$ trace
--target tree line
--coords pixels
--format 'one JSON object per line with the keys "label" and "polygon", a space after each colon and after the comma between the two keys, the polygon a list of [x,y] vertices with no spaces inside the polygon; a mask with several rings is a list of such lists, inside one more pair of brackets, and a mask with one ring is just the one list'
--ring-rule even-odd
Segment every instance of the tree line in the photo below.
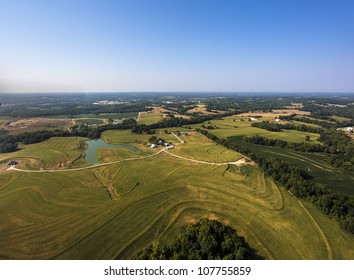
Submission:
{"label": "tree line", "polygon": [[305,123],[314,124],[322,127],[328,129],[334,127],[332,126],[336,126],[334,124],[327,121],[322,121],[317,119],[300,116],[299,116],[296,114],[291,114],[287,116],[279,116],[279,119],[282,120],[287,121],[296,120],[296,121]]}
{"label": "tree line", "polygon": [[15,151],[18,149],[18,145],[17,143],[13,141],[12,137],[10,136],[6,130],[2,129],[0,129],[0,153],[7,153]]}
{"label": "tree line", "polygon": [[[339,99],[335,98],[336,99],[316,99],[316,103],[312,102],[308,102],[303,105],[305,105],[304,110],[309,111],[310,111],[313,116],[317,118],[321,118],[325,119],[330,120],[331,116],[338,116],[347,118],[354,119],[354,106],[351,100],[343,100],[343,102],[342,103]],[[335,103],[339,105],[344,105],[347,107],[344,107],[328,106],[329,103]],[[322,103],[323,106],[318,106],[319,103]],[[332,118],[333,121],[337,121],[336,120]]]}
{"label": "tree line", "polygon": [[274,146],[291,149],[302,152],[323,152],[327,153],[325,161],[335,167],[354,171],[354,145],[350,137],[346,135],[343,131],[337,130],[333,127],[329,129],[316,128],[303,125],[284,124],[272,123],[265,121],[258,123],[253,123],[252,126],[271,131],[281,131],[281,129],[292,129],[314,133],[320,133],[318,140],[324,144],[322,145],[316,145],[302,142],[300,143],[289,143],[283,140],[269,139],[261,136],[243,137],[243,141],[261,145]]}
{"label": "tree line", "polygon": [[262,168],[266,174],[270,176],[278,183],[282,185],[293,194],[297,197],[306,199],[314,204],[324,213],[338,221],[343,229],[353,234],[354,232],[354,197],[341,193],[334,193],[327,189],[324,185],[313,182],[312,177],[307,173],[295,165],[289,163],[277,158],[270,158],[259,155],[242,146],[227,139],[221,139],[205,130],[199,129],[195,130],[204,135],[215,142],[228,148],[234,150],[247,156],[257,163]]}
{"label": "tree line", "polygon": [[331,154],[326,156],[325,161],[336,167],[354,171],[354,145],[352,139],[343,132],[343,131],[332,129],[330,130],[326,130],[320,134],[319,141],[323,142],[326,148],[325,152]]}
{"label": "tree line", "polygon": [[293,142],[288,142],[283,140],[275,139],[270,139],[262,136],[256,135],[254,136],[248,137],[246,136],[242,138],[242,142],[243,141],[259,145],[271,146],[290,149],[301,152],[324,152],[326,148],[322,145],[316,144],[311,144],[304,142],[297,143]]}
{"label": "tree line", "polygon": [[140,104],[109,105],[104,105],[84,104],[84,105],[73,103],[75,104],[65,104],[66,106],[61,105],[60,103],[58,107],[41,105],[37,107],[29,107],[26,105],[18,105],[6,107],[2,107],[0,111],[3,116],[19,117],[23,118],[32,117],[39,117],[60,115],[64,115],[69,117],[74,115],[87,114],[91,114],[98,115],[102,113],[127,113],[134,112],[149,111],[153,109],[144,103]]}
{"label": "tree line", "polygon": [[321,134],[324,130],[323,128],[315,127],[308,126],[300,124],[296,124],[288,123],[284,124],[276,123],[272,123],[268,121],[262,121],[264,122],[252,123],[251,126],[263,129],[270,131],[277,132],[279,132],[283,130],[283,129],[288,130],[294,130],[298,131]]}
{"label": "tree line", "polygon": [[250,248],[244,239],[238,236],[236,232],[233,228],[224,225],[218,221],[204,218],[194,224],[187,225],[177,237],[168,245],[162,245],[157,242],[151,245],[135,256],[134,259],[141,260],[239,260],[260,259],[261,257],[255,254],[255,250]]}

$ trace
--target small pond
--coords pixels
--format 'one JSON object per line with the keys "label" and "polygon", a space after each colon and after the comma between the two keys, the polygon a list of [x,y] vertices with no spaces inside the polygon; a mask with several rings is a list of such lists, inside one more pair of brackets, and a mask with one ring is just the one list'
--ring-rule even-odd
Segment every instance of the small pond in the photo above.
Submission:
{"label": "small pond", "polygon": [[129,145],[114,144],[110,144],[105,142],[101,139],[97,139],[99,140],[90,140],[85,142],[88,146],[87,150],[85,152],[85,158],[88,163],[96,164],[99,163],[97,157],[97,150],[103,148],[115,148],[128,149],[135,152],[140,152],[140,150],[133,146]]}

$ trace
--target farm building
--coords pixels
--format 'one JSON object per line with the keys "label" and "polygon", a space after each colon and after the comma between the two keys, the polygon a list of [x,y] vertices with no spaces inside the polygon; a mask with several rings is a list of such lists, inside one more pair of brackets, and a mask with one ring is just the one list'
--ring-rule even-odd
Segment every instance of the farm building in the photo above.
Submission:
{"label": "farm building", "polygon": [[259,119],[252,117],[249,119],[252,121],[257,121]]}
{"label": "farm building", "polygon": [[17,165],[18,163],[19,162],[13,160],[11,161],[7,164],[7,167],[9,167]]}

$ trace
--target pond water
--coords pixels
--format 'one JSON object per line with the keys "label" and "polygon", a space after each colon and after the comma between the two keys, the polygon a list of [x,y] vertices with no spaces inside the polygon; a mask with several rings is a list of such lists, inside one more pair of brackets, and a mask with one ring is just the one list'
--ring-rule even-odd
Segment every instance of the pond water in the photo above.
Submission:
{"label": "pond water", "polygon": [[105,142],[101,139],[97,139],[99,140],[90,140],[85,142],[88,146],[87,150],[85,152],[85,158],[88,163],[96,164],[99,163],[97,157],[97,150],[103,148],[115,148],[128,149],[135,152],[140,152],[140,150],[133,146],[129,145],[114,144],[110,144]]}

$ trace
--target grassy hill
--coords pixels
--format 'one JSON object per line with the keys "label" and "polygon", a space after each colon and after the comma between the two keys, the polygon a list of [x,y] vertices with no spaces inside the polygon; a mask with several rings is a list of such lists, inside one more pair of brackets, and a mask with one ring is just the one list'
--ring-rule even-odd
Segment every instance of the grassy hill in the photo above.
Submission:
{"label": "grassy hill", "polygon": [[[177,236],[180,229],[187,223],[191,223],[203,217],[218,220],[236,229],[239,236],[243,236],[251,247],[255,248],[258,254],[268,259],[354,259],[354,237],[340,229],[338,224],[325,216],[310,204],[300,201],[277,185],[256,166],[246,165],[240,167],[230,164],[214,165],[239,159],[242,155],[224,148],[197,134],[193,133],[182,137],[186,143],[177,145],[179,141],[171,134],[160,134],[172,141],[176,146],[170,153],[161,152],[154,155],[158,150],[145,148],[145,152],[153,156],[147,158],[125,161],[90,169],[32,173],[0,170],[0,207],[2,214],[0,221],[0,258],[5,259],[129,259],[156,240],[165,243]],[[62,152],[58,158],[82,154],[82,146],[76,144],[85,139],[54,138],[42,143],[24,146],[22,150],[13,154],[1,155],[3,159],[16,157],[17,153],[25,153],[28,159],[32,154],[46,162],[46,168],[57,169],[57,156],[52,156],[55,150]],[[129,143],[142,146],[144,142],[148,142],[149,135],[131,135],[129,131],[106,131],[104,137],[113,143]],[[123,154],[105,149],[111,160],[121,160],[127,156],[139,158],[130,151]],[[208,162],[204,163],[191,162],[188,158]],[[83,162],[77,166],[86,166]]]}

